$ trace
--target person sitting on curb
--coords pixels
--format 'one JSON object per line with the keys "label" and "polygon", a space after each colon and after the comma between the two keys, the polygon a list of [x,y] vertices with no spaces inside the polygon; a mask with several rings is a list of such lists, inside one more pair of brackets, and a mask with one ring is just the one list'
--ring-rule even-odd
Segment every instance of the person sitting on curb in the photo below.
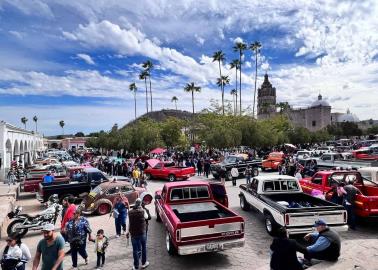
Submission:
{"label": "person sitting on curb", "polygon": [[299,252],[304,253],[305,262],[303,262],[307,265],[311,265],[311,259],[314,259],[330,261],[337,261],[340,255],[341,245],[341,241],[340,237],[337,232],[329,228],[324,220],[320,219],[315,222],[314,226],[318,232],[307,234],[304,238],[305,240],[313,243],[311,246],[299,248]]}

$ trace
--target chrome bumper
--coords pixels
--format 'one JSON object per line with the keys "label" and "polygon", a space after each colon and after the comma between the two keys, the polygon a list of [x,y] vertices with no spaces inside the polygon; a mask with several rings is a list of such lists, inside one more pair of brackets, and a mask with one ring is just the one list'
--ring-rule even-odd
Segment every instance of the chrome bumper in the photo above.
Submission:
{"label": "chrome bumper", "polygon": [[[286,232],[287,230],[288,235],[301,234],[305,234],[314,232],[314,228],[312,227],[308,227],[294,228],[286,227]],[[330,225],[328,226],[336,231],[341,232],[348,231],[348,225]]]}
{"label": "chrome bumper", "polygon": [[200,253],[213,252],[222,251],[228,249],[234,248],[243,247],[245,243],[245,238],[240,238],[242,239],[236,239],[228,241],[217,241],[200,244],[191,245],[179,246],[178,249],[178,254],[181,255],[186,255]]}

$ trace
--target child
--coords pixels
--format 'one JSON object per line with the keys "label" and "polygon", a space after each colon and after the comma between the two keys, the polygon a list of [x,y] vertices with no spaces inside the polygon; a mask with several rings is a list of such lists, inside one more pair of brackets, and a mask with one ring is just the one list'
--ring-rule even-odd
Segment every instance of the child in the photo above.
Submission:
{"label": "child", "polygon": [[104,230],[103,229],[99,229],[101,230],[98,230],[97,235],[95,242],[95,251],[97,254],[97,269],[100,269],[100,261],[101,263],[101,267],[103,267],[105,262],[105,251],[108,245],[109,244],[108,239],[104,234]]}

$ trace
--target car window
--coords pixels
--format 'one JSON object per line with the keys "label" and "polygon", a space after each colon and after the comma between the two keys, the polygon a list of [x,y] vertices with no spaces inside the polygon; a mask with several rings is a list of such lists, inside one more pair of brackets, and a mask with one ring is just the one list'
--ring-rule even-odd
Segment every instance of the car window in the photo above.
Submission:
{"label": "car window", "polygon": [[112,195],[117,193],[118,191],[119,193],[119,189],[117,187],[113,187],[113,188],[108,189],[106,193],[109,195]]}
{"label": "car window", "polygon": [[320,158],[323,160],[331,160],[331,156],[329,155],[324,155]]}
{"label": "car window", "polygon": [[258,184],[258,180],[255,178],[254,178],[251,183],[250,186],[251,189],[257,192]]}
{"label": "car window", "polygon": [[130,186],[123,186],[120,188],[121,192],[125,193],[134,191],[134,189]]}
{"label": "car window", "polygon": [[171,194],[171,200],[173,201],[177,200],[190,199],[204,198],[208,198],[210,197],[209,193],[208,188],[207,186],[200,186],[198,187],[180,188],[176,188],[172,189]]}
{"label": "car window", "polygon": [[89,175],[89,179],[92,181],[100,181],[100,180],[105,178],[103,174],[100,172],[95,172],[87,174]]}
{"label": "car window", "polygon": [[264,191],[266,191],[270,192],[275,191],[277,192],[290,190],[293,191],[299,191],[299,187],[296,180],[278,180],[276,181],[268,181],[264,182]]}
{"label": "car window", "polygon": [[322,175],[315,175],[311,180],[312,183],[314,184],[321,185],[322,183],[322,177],[323,179]]}
{"label": "car window", "polygon": [[153,168],[156,169],[161,169],[162,168],[162,164],[160,163],[159,163]]}

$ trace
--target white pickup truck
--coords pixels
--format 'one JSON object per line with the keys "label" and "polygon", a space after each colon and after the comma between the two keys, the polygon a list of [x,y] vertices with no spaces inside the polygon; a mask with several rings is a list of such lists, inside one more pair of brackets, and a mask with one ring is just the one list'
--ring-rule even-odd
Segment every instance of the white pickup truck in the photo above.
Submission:
{"label": "white pickup truck", "polygon": [[346,224],[347,220],[347,213],[343,207],[321,199],[308,195],[303,192],[299,183],[294,177],[279,175],[273,175],[269,176],[262,176],[254,177],[249,185],[244,184],[240,185],[240,205],[243,210],[247,211],[252,207],[265,216],[265,228],[270,235],[275,235],[276,231],[281,227],[285,227],[289,235],[298,234],[304,234],[312,231],[314,222],[320,218],[326,221],[329,226],[339,231],[345,231],[349,228]]}

